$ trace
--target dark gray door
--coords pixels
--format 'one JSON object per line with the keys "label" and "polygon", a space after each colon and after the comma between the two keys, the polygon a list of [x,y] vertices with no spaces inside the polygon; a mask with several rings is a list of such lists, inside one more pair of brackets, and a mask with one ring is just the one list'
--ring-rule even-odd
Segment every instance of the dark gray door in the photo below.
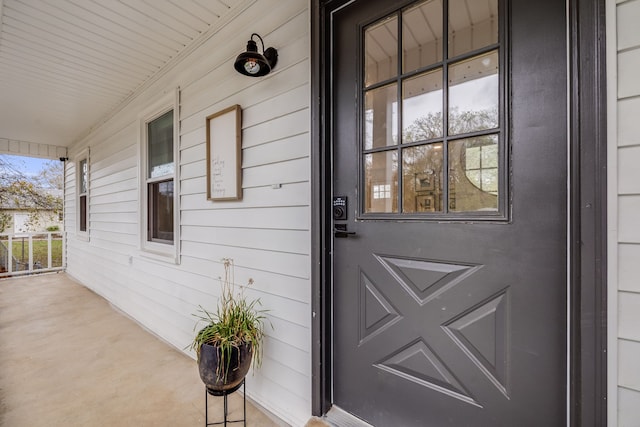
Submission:
{"label": "dark gray door", "polygon": [[333,264],[334,357],[333,394],[335,405],[377,426],[564,426],[567,407],[567,209],[566,18],[564,1],[434,0],[415,2],[364,0],[352,2],[332,13],[332,132],[334,213]]}

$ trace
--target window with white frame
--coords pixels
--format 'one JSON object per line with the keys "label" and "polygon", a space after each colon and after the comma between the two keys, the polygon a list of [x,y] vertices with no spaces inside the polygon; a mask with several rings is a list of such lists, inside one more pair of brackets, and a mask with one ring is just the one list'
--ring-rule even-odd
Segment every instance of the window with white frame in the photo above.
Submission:
{"label": "window with white frame", "polygon": [[145,117],[142,121],[141,131],[142,151],[142,185],[141,192],[142,224],[141,237],[142,249],[146,252],[167,257],[175,256],[177,261],[177,251],[176,247],[177,235],[176,215],[178,203],[176,191],[176,130],[174,113],[175,109],[169,108]]}
{"label": "window with white frame", "polygon": [[83,234],[88,233],[88,215],[89,211],[88,206],[89,171],[89,166],[88,157],[86,156],[80,159],[77,163],[78,202],[77,228],[79,233]]}

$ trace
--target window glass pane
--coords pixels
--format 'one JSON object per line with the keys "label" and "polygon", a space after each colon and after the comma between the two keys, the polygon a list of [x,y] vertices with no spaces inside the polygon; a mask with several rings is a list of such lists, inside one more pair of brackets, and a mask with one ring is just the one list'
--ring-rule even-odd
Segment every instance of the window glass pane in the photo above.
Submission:
{"label": "window glass pane", "polygon": [[442,44],[442,3],[438,0],[428,0],[406,10],[403,14],[403,72],[409,72],[441,61],[443,49]]}
{"label": "window glass pane", "polygon": [[80,161],[80,193],[87,193],[88,185],[88,166],[87,161],[88,160],[84,159]]}
{"label": "window glass pane", "polygon": [[449,142],[449,160],[450,164],[449,187],[449,210],[456,212],[485,211],[497,211],[498,207],[499,185],[499,161],[498,136],[494,134]]}
{"label": "window glass pane", "polygon": [[403,107],[402,111],[403,133],[403,143],[413,142],[442,137],[443,131],[442,98],[443,94],[442,89],[442,70],[439,69],[404,81],[403,84]]}
{"label": "window glass pane", "polygon": [[147,124],[148,150],[148,177],[153,178],[171,174],[174,172],[173,155],[173,111],[169,111],[158,118],[152,121]]}
{"label": "window glass pane", "polygon": [[393,151],[369,154],[365,155],[364,160],[365,182],[365,201],[364,212],[390,213],[398,212],[397,201],[397,151]]}
{"label": "window glass pane", "polygon": [[397,75],[397,62],[398,58],[397,47],[398,40],[397,29],[397,17],[394,16],[383,20],[377,23],[372,25],[365,30],[365,59],[365,86],[389,79]]}
{"label": "window glass pane", "polygon": [[450,135],[460,134],[475,131],[497,128],[499,124],[498,116],[499,102],[498,51],[493,51],[449,66],[449,124],[448,128]]}
{"label": "window glass pane", "polygon": [[365,96],[364,139],[365,149],[378,148],[395,145],[398,139],[397,85],[394,84],[368,91]]}
{"label": "window glass pane", "polygon": [[403,212],[407,213],[422,212],[442,212],[442,197],[443,143],[437,143],[407,148],[402,151],[403,179]]}
{"label": "window glass pane", "polygon": [[169,243],[173,242],[174,220],[173,204],[174,194],[174,184],[172,179],[167,181],[152,183],[148,185],[149,201],[149,240],[165,242]]}
{"label": "window glass pane", "polygon": [[87,197],[86,195],[82,195],[79,199],[80,209],[80,217],[79,230],[82,231],[86,231],[87,229]]}
{"label": "window glass pane", "polygon": [[449,28],[448,41],[449,57],[457,56],[498,42],[498,0],[486,0],[482,1],[472,0],[449,0]]}

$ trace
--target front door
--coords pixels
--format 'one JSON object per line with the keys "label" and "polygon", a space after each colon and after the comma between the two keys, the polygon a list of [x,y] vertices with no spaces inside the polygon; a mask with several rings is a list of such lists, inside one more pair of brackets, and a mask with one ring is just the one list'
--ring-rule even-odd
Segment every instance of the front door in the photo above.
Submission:
{"label": "front door", "polygon": [[333,190],[333,404],[376,426],[560,426],[566,423],[567,405],[567,122],[566,14],[564,2],[552,0],[432,0],[414,1],[354,0],[331,12],[332,62],[331,66]]}

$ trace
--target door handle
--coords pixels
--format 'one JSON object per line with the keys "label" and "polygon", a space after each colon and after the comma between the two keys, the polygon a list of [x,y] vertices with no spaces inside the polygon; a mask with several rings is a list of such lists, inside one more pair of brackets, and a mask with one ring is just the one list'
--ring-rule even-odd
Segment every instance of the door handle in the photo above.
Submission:
{"label": "door handle", "polygon": [[334,227],[334,237],[339,238],[345,238],[347,237],[356,235],[356,232],[347,230],[347,225],[345,224],[335,224]]}

